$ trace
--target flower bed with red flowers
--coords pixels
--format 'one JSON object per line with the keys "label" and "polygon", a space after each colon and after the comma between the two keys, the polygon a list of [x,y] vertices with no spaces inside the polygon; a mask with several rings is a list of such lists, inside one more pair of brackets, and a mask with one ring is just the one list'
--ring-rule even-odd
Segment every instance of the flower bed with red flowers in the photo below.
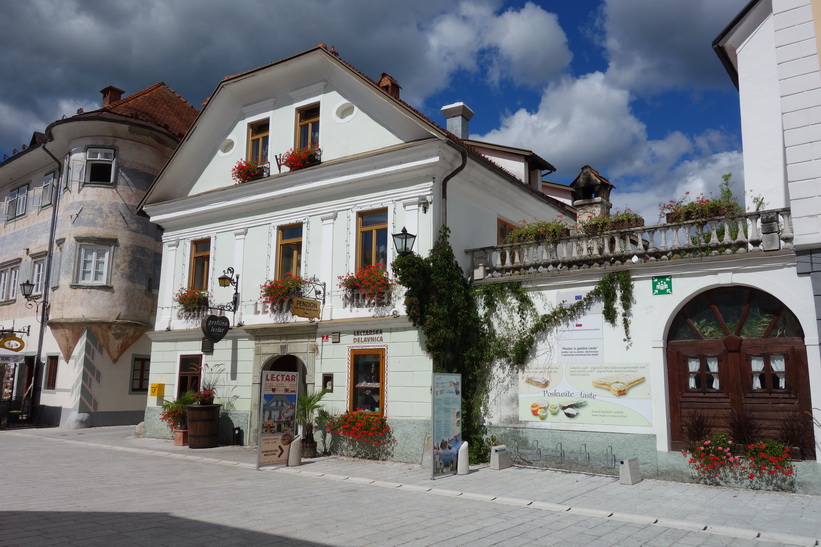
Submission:
{"label": "flower bed with red flowers", "polygon": [[354,274],[349,273],[343,276],[338,276],[339,282],[339,287],[351,292],[357,292],[368,298],[375,299],[384,298],[389,295],[396,283],[388,277],[386,265],[377,263],[369,266],[362,267]]}
{"label": "flower bed with red flowers", "polygon": [[262,163],[258,163],[241,159],[235,165],[232,170],[232,177],[236,184],[242,184],[265,176],[266,165]]}
{"label": "flower bed with red flowers", "polygon": [[340,436],[344,441],[340,451],[350,456],[374,459],[383,459],[387,457],[392,446],[396,442],[393,438],[391,428],[388,423],[387,418],[377,413],[357,409],[334,417],[327,425],[326,429],[329,433]]}
{"label": "flower bed with red flowers", "polygon": [[292,274],[288,271],[283,278],[274,280],[268,280],[260,286],[260,300],[265,303],[274,304],[284,301],[293,296],[298,296],[302,294],[302,289],[305,282],[301,276]]}
{"label": "flower bed with red flowers", "polygon": [[294,148],[290,149],[281,155],[278,159],[278,165],[288,167],[290,171],[294,171],[300,169],[319,163],[321,156],[321,150],[316,142],[302,148]]}
{"label": "flower bed with red flowers", "polygon": [[795,468],[789,453],[789,448],[773,441],[768,441],[747,445],[745,455],[735,455],[734,444],[723,434],[718,434],[705,439],[697,444],[692,452],[684,452],[691,470],[691,477],[698,482],[709,485],[742,487],[759,490],[788,491],[795,491]]}

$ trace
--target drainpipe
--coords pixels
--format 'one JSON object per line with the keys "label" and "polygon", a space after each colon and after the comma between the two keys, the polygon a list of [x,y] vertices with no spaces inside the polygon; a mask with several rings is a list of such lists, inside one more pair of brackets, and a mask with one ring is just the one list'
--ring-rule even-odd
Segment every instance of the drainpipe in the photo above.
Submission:
{"label": "drainpipe", "polygon": [[458,150],[461,157],[461,164],[454,169],[454,170],[444,177],[442,181],[442,189],[441,194],[442,202],[441,225],[447,226],[447,185],[449,181],[465,168],[467,161],[467,153],[466,149],[458,145],[452,141],[448,140],[446,142]]}
{"label": "drainpipe", "polygon": [[57,163],[57,171],[56,184],[51,188],[55,195],[53,201],[44,279],[44,288],[39,321],[40,323],[37,350],[30,389],[32,400],[32,417],[35,408],[40,404],[40,389],[37,381],[38,371],[43,368],[41,361],[45,331],[47,326],[51,285],[51,274],[55,242],[57,215],[59,202],[62,191],[62,164],[45,146],[54,138],[49,134],[49,139],[42,144],[42,149]]}

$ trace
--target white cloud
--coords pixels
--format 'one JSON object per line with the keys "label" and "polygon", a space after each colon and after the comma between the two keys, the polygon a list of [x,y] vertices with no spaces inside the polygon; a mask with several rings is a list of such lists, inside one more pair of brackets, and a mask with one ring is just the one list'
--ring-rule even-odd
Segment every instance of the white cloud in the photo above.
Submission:
{"label": "white cloud", "polygon": [[748,0],[690,0],[683,2],[676,0],[605,0],[600,21],[604,31],[604,44],[609,61],[608,78],[618,85],[639,94],[657,92],[665,89],[679,87],[694,88],[727,87],[731,85],[718,58],[711,51],[711,42],[743,7]]}

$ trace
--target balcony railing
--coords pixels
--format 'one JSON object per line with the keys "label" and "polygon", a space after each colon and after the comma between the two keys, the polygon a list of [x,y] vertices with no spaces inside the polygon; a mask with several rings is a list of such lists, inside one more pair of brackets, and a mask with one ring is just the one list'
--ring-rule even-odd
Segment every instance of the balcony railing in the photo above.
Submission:
{"label": "balcony railing", "polygon": [[789,208],[747,213],[734,218],[715,218],[608,231],[593,235],[575,234],[555,242],[538,242],[510,244],[466,250],[472,256],[473,280],[514,276],[533,275],[548,272],[602,267],[611,265],[649,263],[684,258],[769,252],[792,248],[793,235]]}

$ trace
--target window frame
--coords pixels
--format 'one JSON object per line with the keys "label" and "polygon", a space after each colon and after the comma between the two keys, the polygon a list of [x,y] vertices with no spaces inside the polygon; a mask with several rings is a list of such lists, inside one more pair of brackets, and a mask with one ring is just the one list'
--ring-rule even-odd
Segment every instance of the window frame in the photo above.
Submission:
{"label": "window frame", "polygon": [[46,357],[44,384],[43,391],[56,391],[57,377],[59,361],[59,356],[55,355],[50,355]]}
{"label": "window frame", "polygon": [[[207,291],[209,286],[211,259],[212,240],[209,236],[205,238],[191,240],[190,247],[189,275],[188,276],[188,288],[198,290]],[[202,267],[202,287],[196,283],[199,261],[202,257],[206,257]],[[197,251],[195,246],[205,242],[209,243],[207,251]]]}
{"label": "window frame", "polygon": [[[150,355],[133,355],[132,360],[129,393],[134,393],[138,394],[147,393],[149,389],[150,359]],[[139,387],[135,387],[135,381],[136,379]],[[137,373],[139,373],[139,377],[137,377]],[[138,369],[138,364],[140,365]]]}
{"label": "window frame", "polygon": [[[362,211],[357,214],[356,233],[356,255],[355,270],[378,263],[388,267],[390,247],[388,237],[388,233],[389,217],[387,208],[380,208],[366,211]],[[363,235],[366,233],[373,233],[373,242],[370,260],[366,265],[364,262],[364,254]],[[378,260],[378,232],[384,229],[385,245],[385,262],[383,263]],[[385,213],[385,222],[368,226],[363,226],[363,221],[366,216],[379,214]]]}
{"label": "window frame", "polygon": [[[385,401],[386,387],[385,383],[387,352],[387,347],[364,347],[360,348],[350,348],[348,353],[349,357],[349,386],[348,411],[353,412],[360,408],[358,401],[357,394],[359,389],[364,394],[368,390],[378,389],[379,390],[376,410],[363,410],[382,416],[385,414]],[[374,383],[375,378],[371,377],[367,377],[368,372],[359,372],[355,369],[357,368],[356,357],[360,355],[378,355],[379,363],[378,381],[379,387],[375,388],[370,385],[362,386],[356,385],[364,382],[370,384]],[[371,382],[367,382],[370,378]]]}
{"label": "window frame", "polygon": [[32,259],[31,274],[31,281],[34,286],[32,292],[32,296],[38,296],[44,293],[46,286],[45,273],[46,265],[45,256],[41,257],[35,258]]}
{"label": "window frame", "polygon": [[[277,230],[277,258],[276,279],[281,279],[285,278],[288,272],[284,271],[283,251],[285,246],[291,245],[297,247],[293,252],[291,258],[292,262],[297,264],[296,271],[289,272],[294,276],[301,276],[302,264],[302,255],[304,236],[304,223],[296,223],[286,225],[279,226]],[[298,228],[300,229],[299,233],[299,237],[294,237],[288,238],[284,237],[284,232],[289,229]]]}
{"label": "window frame", "polygon": [[27,196],[29,187],[29,183],[11,189],[7,203],[6,216],[6,221],[12,221],[24,217],[27,211]]}
{"label": "window frame", "polygon": [[[179,356],[177,374],[177,397],[189,390],[198,391],[200,385],[203,360],[203,354],[200,353],[196,354],[183,354]],[[189,370],[183,371],[183,361],[190,360]],[[182,381],[185,377],[185,382]]]}
{"label": "window frame", "polygon": [[53,202],[53,195],[55,186],[54,183],[56,176],[56,171],[52,171],[44,175],[41,190],[40,208],[43,208],[51,206]]}
{"label": "window frame", "polygon": [[501,218],[497,218],[497,229],[496,233],[497,237],[497,245],[502,245],[508,243],[507,239],[512,231],[518,228],[516,225]]}
{"label": "window frame", "polygon": [[[296,118],[295,123],[295,149],[301,149],[313,144],[318,146],[320,141],[319,136],[319,132],[321,128],[320,121],[320,102],[315,102],[297,108],[295,114]],[[316,108],[316,115],[312,117],[303,119],[303,115]],[[303,138],[303,128],[307,128],[307,133]]]}
{"label": "window frame", "polygon": [[18,287],[20,262],[8,263],[0,267],[0,302],[12,302],[16,300]]}
{"label": "window frame", "polygon": [[[115,180],[116,162],[116,152],[114,148],[100,147],[90,147],[86,149],[85,172],[83,185],[108,186],[112,186]],[[108,181],[98,180],[92,180],[92,167],[97,165],[105,165],[109,167],[109,172]]]}
{"label": "window frame", "polygon": [[[75,275],[75,284],[83,286],[110,286],[111,267],[113,252],[113,246],[99,243],[81,242],[78,247]],[[94,257],[92,260],[92,266],[90,270],[91,276],[90,280],[83,280],[85,256],[85,251],[90,251],[94,253]],[[95,275],[97,271],[96,267],[99,259],[96,257],[97,251],[104,251],[105,255],[103,261],[102,281],[95,281]]]}
{"label": "window frame", "polygon": [[[248,140],[247,153],[246,157],[247,161],[262,164],[268,163],[268,158],[270,142],[270,118],[265,118],[252,122],[248,123]],[[266,124],[267,128],[264,133],[254,134],[254,130],[258,127]]]}

